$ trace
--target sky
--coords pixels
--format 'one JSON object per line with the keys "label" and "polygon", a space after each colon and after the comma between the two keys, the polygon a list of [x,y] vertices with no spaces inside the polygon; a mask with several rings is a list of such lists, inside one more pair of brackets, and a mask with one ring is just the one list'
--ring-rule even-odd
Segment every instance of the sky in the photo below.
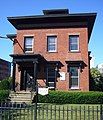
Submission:
{"label": "sky", "polygon": [[[94,66],[95,64],[95,66],[101,63],[103,63],[103,0],[1,0],[0,3],[0,36],[5,36],[8,34],[14,34],[16,33],[16,29],[11,25],[7,19],[7,17],[20,16],[40,15],[44,14],[43,13],[42,10],[53,9],[69,9],[69,13],[73,14],[78,13],[97,13],[97,15],[92,33],[90,39],[89,45],[88,48],[91,53],[95,58]],[[8,55],[13,54],[13,46],[12,41],[11,41],[8,39],[1,39],[0,37],[0,58],[7,60],[11,62],[12,60],[12,58]]]}

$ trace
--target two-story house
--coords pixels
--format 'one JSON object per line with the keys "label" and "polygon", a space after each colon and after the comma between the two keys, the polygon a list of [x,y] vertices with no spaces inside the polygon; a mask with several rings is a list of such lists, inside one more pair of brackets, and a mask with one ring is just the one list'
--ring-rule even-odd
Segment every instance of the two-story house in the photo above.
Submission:
{"label": "two-story house", "polygon": [[[38,81],[38,86],[43,87],[47,87],[50,89],[69,91],[89,91],[89,58],[88,45],[92,31],[96,16],[96,13],[90,13],[70,14],[68,10],[69,9],[59,9],[55,10],[43,10],[44,15],[28,16],[8,17],[8,21],[16,28],[17,32],[16,34],[11,34],[7,35],[9,38],[14,39],[14,54],[10,55],[13,59],[13,84],[14,85],[16,80],[19,83],[17,88],[16,89],[19,90],[30,90],[35,88],[36,80]],[[13,89],[14,91],[15,89],[15,85],[14,87],[13,85]]]}

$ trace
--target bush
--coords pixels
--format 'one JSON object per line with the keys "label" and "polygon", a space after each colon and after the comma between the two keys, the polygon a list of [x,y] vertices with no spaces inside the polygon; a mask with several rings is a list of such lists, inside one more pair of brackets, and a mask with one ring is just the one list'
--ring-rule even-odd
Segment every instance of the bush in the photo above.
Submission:
{"label": "bush", "polygon": [[1,81],[0,82],[0,90],[9,90],[10,86],[10,82],[6,79],[5,79]]}
{"label": "bush", "polygon": [[[0,82],[0,90],[11,90],[12,88],[12,77],[8,77],[10,78],[4,79],[1,81]],[[18,85],[18,82],[15,82],[15,87],[19,86]]]}
{"label": "bush", "polygon": [[39,95],[38,96],[38,102],[43,103],[50,103],[65,104],[103,104],[103,93],[101,92],[68,92],[54,91],[49,91],[49,94],[45,96]]}
{"label": "bush", "polygon": [[90,71],[90,82],[89,80],[90,84],[89,82],[90,86],[90,91],[102,91],[103,93],[103,74],[100,73],[97,69],[98,68],[91,68]]}
{"label": "bush", "polygon": [[9,95],[9,91],[7,90],[0,90],[0,101],[6,101]]}

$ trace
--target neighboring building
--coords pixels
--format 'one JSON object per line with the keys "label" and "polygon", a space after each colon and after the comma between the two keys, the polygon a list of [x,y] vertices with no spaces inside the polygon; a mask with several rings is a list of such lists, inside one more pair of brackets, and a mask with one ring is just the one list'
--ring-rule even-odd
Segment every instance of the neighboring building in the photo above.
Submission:
{"label": "neighboring building", "polygon": [[101,72],[99,73],[103,73],[103,63],[99,64],[98,64],[96,68]]}
{"label": "neighboring building", "polygon": [[[37,78],[39,87],[49,87],[49,89],[52,89],[68,91],[89,91],[89,60],[88,45],[89,41],[92,31],[96,16],[96,13],[87,13],[73,14],[69,14],[68,10],[66,9],[60,9],[58,10],[45,10],[43,11],[44,15],[13,17],[8,17],[8,21],[15,27],[17,31],[16,35],[12,34],[8,35],[9,38],[13,38],[14,40],[14,54],[10,55],[13,59],[13,85],[15,85],[15,81],[18,81],[19,85],[17,90],[30,90],[35,88],[36,80]],[[13,90],[15,90],[15,86],[13,86]]]}
{"label": "neighboring building", "polygon": [[1,59],[0,60],[0,80],[6,79],[6,78],[10,77],[11,73],[11,63],[5,60]]}
{"label": "neighboring building", "polygon": [[94,63],[95,57],[92,55],[89,56],[91,57],[90,64],[90,68],[94,68]]}

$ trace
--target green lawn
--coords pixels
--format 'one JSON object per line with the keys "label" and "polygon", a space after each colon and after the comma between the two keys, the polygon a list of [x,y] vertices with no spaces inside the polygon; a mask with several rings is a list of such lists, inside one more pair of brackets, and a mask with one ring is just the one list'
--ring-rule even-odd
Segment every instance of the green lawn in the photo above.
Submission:
{"label": "green lawn", "polygon": [[[100,105],[92,105],[76,104],[66,104],[62,105],[48,104],[38,104],[37,116],[37,120],[100,120]],[[32,107],[28,107],[21,109],[23,110],[18,109],[18,110],[16,109],[12,110],[8,110],[2,114],[4,117],[3,116],[2,120],[6,120],[4,119],[5,117],[6,119],[7,120],[34,120],[34,105],[30,106]]]}

